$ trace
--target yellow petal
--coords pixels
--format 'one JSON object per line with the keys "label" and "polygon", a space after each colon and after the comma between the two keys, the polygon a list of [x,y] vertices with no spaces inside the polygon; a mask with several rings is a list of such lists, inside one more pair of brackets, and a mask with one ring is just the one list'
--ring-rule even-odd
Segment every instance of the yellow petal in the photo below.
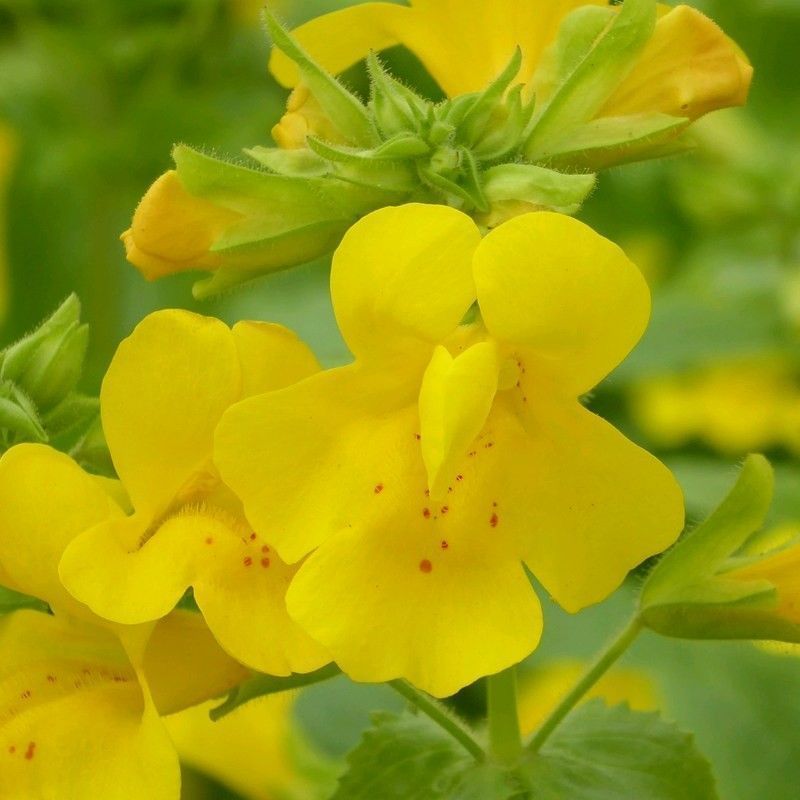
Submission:
{"label": "yellow petal", "polygon": [[[395,513],[370,526],[343,530],[312,554],[297,575],[286,597],[290,613],[312,636],[329,648],[337,664],[355,681],[376,682],[404,678],[436,697],[448,696],[482,676],[499,671],[525,658],[538,644],[542,622],[540,606],[522,566],[513,553],[489,540],[455,535],[445,541],[437,537],[431,519],[418,514],[423,502],[408,503],[406,513]],[[420,487],[424,486],[424,477],[420,469]]]}
{"label": "yellow petal", "polygon": [[242,321],[234,325],[232,332],[239,356],[242,372],[242,396],[246,397],[260,394],[293,384],[319,370],[319,364],[311,349],[292,332],[280,325],[262,322]]}
{"label": "yellow petal", "polygon": [[65,552],[60,571],[65,586],[98,614],[117,623],[130,625],[164,617],[190,587],[214,637],[229,654],[251,668],[274,675],[313,671],[327,662],[327,655],[287,617],[284,596],[295,569],[285,565],[265,542],[245,527],[244,523],[219,511],[188,509],[164,521],[139,549],[130,548],[131,534],[138,520],[134,517],[119,523],[96,527],[76,539]]}
{"label": "yellow petal", "polygon": [[183,311],[167,310],[148,315],[118,348],[103,382],[101,393],[101,407],[103,427],[116,470],[129,494],[137,512],[153,516],[163,513],[181,489],[188,489],[188,484],[210,466],[214,429],[224,410],[240,396],[241,382],[237,350],[229,329],[220,321]]}
{"label": "yellow petal", "polygon": [[416,404],[423,363],[414,370],[401,364],[391,373],[354,366],[323,372],[287,389],[252,398],[235,405],[223,417],[216,434],[215,461],[225,482],[242,498],[247,518],[258,532],[270,540],[284,559],[293,564],[339,529],[372,512],[383,503],[385,487],[404,481],[400,465],[389,454],[418,447],[419,424]]}
{"label": "yellow petal", "polygon": [[155,705],[160,714],[169,714],[220,696],[250,676],[251,672],[233,659],[220,648],[201,615],[193,612],[176,610],[160,621],[153,629],[146,646],[142,667]]}
{"label": "yellow petal", "polygon": [[165,723],[179,753],[182,762],[211,777],[249,800],[273,800],[277,797],[311,797],[312,787],[305,784],[296,765],[296,732],[293,728],[291,715],[294,697],[286,692],[250,702],[233,713],[215,722],[210,721],[208,713],[213,704],[196,707],[167,718]]}
{"label": "yellow petal", "polygon": [[649,557],[663,551],[674,542],[682,530],[684,519],[682,493],[674,477],[658,460],[622,436],[610,425],[577,404],[560,404],[532,399],[526,425],[528,437],[497,440],[497,450],[509,449],[502,473],[517,486],[505,489],[506,493],[517,492],[516,500],[506,503],[504,520],[519,537],[524,558],[534,575],[566,610],[573,612],[605,598],[620,585],[630,570]]}
{"label": "yellow petal", "polygon": [[[324,69],[333,74],[337,75],[364,58],[372,51],[379,51],[399,43],[397,28],[399,21],[412,14],[408,8],[390,3],[370,2],[356,5],[317,17],[294,30],[293,35]],[[278,82],[287,87],[294,87],[299,81],[299,73],[295,64],[277,48],[273,48],[269,65],[270,69]]]}
{"label": "yellow petal", "polygon": [[[299,40],[321,65],[334,74],[338,74],[367,56],[370,51],[379,51],[397,44],[404,44],[418,57],[445,93],[451,97],[482,89],[503,70],[518,46],[523,50],[523,61],[518,80],[525,83],[533,74],[544,50],[555,38],[559,25],[565,16],[577,7],[587,4],[605,5],[604,0],[502,0],[489,4],[481,0],[414,0],[411,9],[385,3],[366,3],[319,17],[293,31]],[[279,81],[288,87],[298,82],[298,71],[283,54],[273,53],[270,66]],[[464,52],[470,53],[470,59],[464,59]]]}
{"label": "yellow petal", "polygon": [[653,36],[628,77],[619,87],[602,110],[599,116],[618,116],[657,112],[694,119],[717,109],[743,105],[746,101],[753,73],[751,65],[736,44],[711,20],[690,6],[680,5],[659,19]]}
{"label": "yellow petal", "polygon": [[516,217],[488,234],[476,252],[474,269],[480,308],[489,333],[500,341],[526,348],[532,361],[528,368],[544,381],[551,375],[565,393],[581,394],[594,386],[624,359],[644,332],[650,312],[649,290],[640,272],[617,246],[582,223],[563,215],[547,212],[541,212]]}
{"label": "yellow petal", "polygon": [[175,171],[170,170],[158,178],[148,190],[137,207],[130,229],[122,235],[128,260],[149,280],[182,271],[201,268],[213,269],[219,265],[219,257],[209,251],[218,237],[234,223],[242,218],[240,214],[189,194]]}
{"label": "yellow petal", "polygon": [[484,342],[473,345],[454,359],[443,346],[437,347],[423,378],[419,401],[422,456],[426,465],[429,488],[433,497],[440,499],[447,487],[445,482],[450,480],[455,460],[462,457],[468,446],[482,429],[491,409],[498,383],[499,364],[496,349],[492,343]]}
{"label": "yellow petal", "polygon": [[0,620],[0,753],[2,757],[2,794],[8,800],[83,800],[90,797],[117,800],[145,797],[155,800],[178,800],[180,780],[177,758],[167,734],[140,685],[119,641],[103,630],[35,612],[19,611]]}
{"label": "yellow petal", "polygon": [[[519,714],[521,731],[526,735],[531,734],[549,715],[561,700],[585,673],[588,665],[575,661],[558,661],[536,668],[520,679],[519,688]],[[651,678],[643,671],[616,667],[607,673],[585,694],[582,703],[595,698],[602,698],[608,706],[613,706],[625,703],[635,711],[654,711],[660,707],[658,692]]]}
{"label": "yellow petal", "polygon": [[89,613],[65,591],[58,578],[58,563],[66,546],[81,532],[105,520],[121,516],[121,512],[107,493],[69,457],[44,445],[24,444],[10,449],[0,460],[0,565],[8,577],[11,588],[38,597],[57,609],[64,609],[74,614]]}
{"label": "yellow petal", "polygon": [[334,255],[331,276],[331,293],[338,324],[347,343],[356,358],[385,357],[390,354],[405,355],[416,346],[437,344],[457,326],[475,299],[474,283],[471,273],[471,258],[480,240],[478,228],[467,215],[449,207],[410,203],[404,206],[383,208],[364,217],[348,231]]}

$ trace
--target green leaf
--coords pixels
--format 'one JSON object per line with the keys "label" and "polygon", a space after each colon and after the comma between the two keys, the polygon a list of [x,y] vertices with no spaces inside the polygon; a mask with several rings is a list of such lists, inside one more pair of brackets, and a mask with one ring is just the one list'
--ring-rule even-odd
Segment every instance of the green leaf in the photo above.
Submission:
{"label": "green leaf", "polygon": [[696,749],[693,737],[652,713],[635,712],[623,705],[609,708],[600,700],[593,700],[574,711],[555,732],[538,753],[523,765],[520,773],[530,794],[522,795],[537,800],[714,800],[718,797],[709,763]]}
{"label": "green leaf", "polygon": [[456,742],[426,717],[406,713],[398,716],[387,712],[373,714],[374,726],[365,733],[360,743],[348,756],[348,770],[339,778],[339,787],[331,800],[440,800],[508,800],[520,794],[514,777],[497,766],[489,764],[479,764]]}
{"label": "green leaf", "polygon": [[761,455],[751,455],[746,460],[734,487],[715,511],[699,526],[685,537],[663,557],[650,574],[643,587],[640,602],[642,609],[672,602],[680,598],[687,587],[712,577],[730,556],[742,546],[752,534],[761,528],[769,511],[773,495],[774,477],[770,463]]}

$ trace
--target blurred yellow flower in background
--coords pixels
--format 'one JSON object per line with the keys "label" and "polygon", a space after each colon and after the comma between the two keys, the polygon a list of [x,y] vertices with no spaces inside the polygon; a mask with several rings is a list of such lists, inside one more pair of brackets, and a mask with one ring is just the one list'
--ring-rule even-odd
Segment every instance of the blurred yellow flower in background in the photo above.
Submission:
{"label": "blurred yellow flower in background", "polygon": [[[577,660],[558,660],[533,669],[520,677],[519,690],[519,710],[521,731],[526,735],[532,733],[541,725],[567,693],[584,674],[587,665]],[[603,699],[607,705],[612,706],[625,703],[634,711],[655,711],[661,706],[658,689],[649,675],[643,671],[629,668],[614,668],[605,674],[585,695],[582,702],[597,698]]]}
{"label": "blurred yellow flower in background", "polygon": [[[250,702],[217,721],[210,720],[209,711],[216,703],[197,706],[166,718],[165,722],[182,762],[210,777],[249,800],[309,800],[323,790],[327,781],[318,778],[320,770],[325,770],[322,759],[305,740],[293,719],[293,710],[296,694],[284,692]],[[309,764],[318,765],[317,773],[312,773],[304,769]]]}
{"label": "blurred yellow flower in background", "polygon": [[678,447],[696,439],[728,455],[735,455],[776,447],[783,447],[800,454],[800,370],[783,357],[752,357],[718,363],[690,372],[653,379],[641,384],[632,392],[631,410],[635,420],[655,443],[668,447]]}

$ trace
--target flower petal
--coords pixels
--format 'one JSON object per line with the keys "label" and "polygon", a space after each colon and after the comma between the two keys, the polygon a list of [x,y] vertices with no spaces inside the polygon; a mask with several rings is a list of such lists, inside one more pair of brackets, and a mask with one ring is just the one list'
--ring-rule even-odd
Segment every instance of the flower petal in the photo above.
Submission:
{"label": "flower petal", "polygon": [[[410,9],[392,3],[367,2],[319,16],[295,29],[293,34],[304,48],[329,73],[337,75],[366,57],[372,51],[379,51],[398,44],[398,24],[412,13]],[[287,87],[294,87],[299,81],[299,72],[295,64],[278,49],[273,47],[269,67],[278,82]]]}
{"label": "flower petal", "polygon": [[565,216],[548,212],[539,212],[514,218],[488,234],[476,252],[474,266],[480,309],[489,332],[500,341],[525,348],[542,376],[552,375],[565,391],[574,395],[588,391],[622,361],[644,332],[650,312],[649,290],[640,272],[617,246],[582,223]]}
{"label": "flower petal", "polygon": [[263,322],[243,321],[235,324],[232,330],[242,369],[242,396],[247,397],[278,389],[295,383],[319,370],[319,363],[310,348],[291,331],[281,325]]}
{"label": "flower petal", "polygon": [[3,757],[3,796],[13,800],[36,798],[102,798],[106,800],[128,800],[132,797],[146,797],[155,800],[176,800],[179,794],[180,778],[177,757],[167,734],[140,685],[120,643],[107,631],[36,612],[18,611],[0,620],[0,753]]}
{"label": "flower petal", "polygon": [[428,473],[428,486],[434,498],[440,498],[446,489],[446,482],[452,478],[454,460],[462,457],[468,446],[481,431],[491,410],[498,384],[499,364],[496,349],[491,342],[482,342],[472,346],[455,358],[442,346],[437,347],[423,378],[419,401],[422,455]]}
{"label": "flower petal", "polygon": [[467,215],[449,207],[421,204],[410,205],[383,208],[364,217],[348,231],[334,255],[331,276],[331,293],[338,323],[347,344],[357,358],[405,354],[416,346],[437,344],[458,325],[476,297],[471,270],[471,257],[480,241],[480,231]]}
{"label": "flower petal", "polygon": [[329,648],[337,664],[355,681],[380,682],[403,677],[436,697],[448,696],[482,676],[497,672],[525,658],[537,645],[542,625],[540,606],[522,566],[512,552],[489,541],[471,541],[455,536],[443,543],[436,535],[430,519],[412,518],[410,507],[405,515],[393,514],[367,528],[360,526],[341,531],[312,554],[299,571],[286,597],[290,614],[316,639]]}
{"label": "flower petal", "polygon": [[566,610],[573,612],[605,598],[621,584],[629,571],[647,558],[663,551],[676,540],[684,525],[682,493],[673,475],[654,457],[632,443],[609,424],[577,404],[560,404],[534,400],[526,424],[528,437],[497,441],[497,450],[507,449],[507,462],[500,468],[508,483],[514,482],[517,502],[506,502],[503,520],[519,538],[524,560],[544,587]]}
{"label": "flower petal", "polygon": [[754,70],[740,49],[713,21],[689,6],[681,5],[672,9],[658,20],[654,34],[628,78],[620,85],[601,112],[599,116],[624,116],[633,114],[657,112],[694,119],[721,108],[743,105],[746,101]]}
{"label": "flower petal", "polygon": [[182,761],[251,800],[271,800],[277,797],[311,797],[316,795],[303,778],[297,752],[298,736],[292,723],[293,693],[285,692],[249,702],[234,713],[213,722],[208,716],[213,704],[199,706],[168,717],[165,723]]}
{"label": "flower petal", "polygon": [[88,531],[70,544],[61,563],[61,578],[70,591],[103,617],[127,625],[158,619],[169,613],[190,585],[213,636],[228,653],[247,666],[274,675],[313,671],[327,662],[327,656],[288,618],[283,597],[296,568],[286,566],[264,541],[248,530],[241,521],[217,509],[187,510],[165,520],[138,550],[130,546],[140,520],[135,517]]}
{"label": "flower petal", "polygon": [[121,516],[121,511],[94,478],[86,473],[69,457],[47,446],[35,444],[23,444],[8,450],[0,460],[0,564],[10,583],[10,587],[42,599],[54,607],[80,616],[89,613],[65,591],[58,577],[58,563],[66,546],[82,531],[105,520]]}
{"label": "flower petal", "polygon": [[238,354],[230,330],[221,321],[178,310],[167,310],[148,315],[118,348],[103,382],[101,393],[101,407],[103,427],[117,472],[138,512],[154,516],[163,513],[179,491],[210,465],[214,429],[224,410],[240,397],[241,381]]}
{"label": "flower petal", "polygon": [[142,666],[154,703],[160,714],[169,714],[220,696],[250,676],[251,672],[233,659],[222,650],[211,633],[201,614],[177,609],[155,625],[146,645]]}
{"label": "flower petal", "polygon": [[418,448],[419,420],[416,406],[418,388],[424,364],[419,365],[414,373],[407,365],[398,365],[396,371],[379,371],[353,366],[323,372],[289,388],[246,400],[232,407],[223,417],[216,434],[215,461],[222,477],[244,502],[246,515],[256,531],[275,545],[282,558],[294,564],[337,530],[379,509],[384,499],[383,488],[403,482],[401,451]]}

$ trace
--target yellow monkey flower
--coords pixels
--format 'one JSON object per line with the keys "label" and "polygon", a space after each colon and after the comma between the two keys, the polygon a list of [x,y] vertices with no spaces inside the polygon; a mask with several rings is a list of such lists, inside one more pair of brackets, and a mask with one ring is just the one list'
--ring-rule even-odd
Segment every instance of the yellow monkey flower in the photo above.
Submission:
{"label": "yellow monkey flower", "polygon": [[[568,54],[554,49],[561,32],[587,24],[597,37],[619,10],[606,0],[468,0],[412,0],[408,6],[381,2],[363,3],[318,17],[293,31],[301,45],[327,70],[337,75],[372,52],[402,44],[412,50],[449,98],[481,90],[502,71],[517,46],[524,54],[516,80],[537,96],[537,104],[544,110],[559,85],[559,67],[564,67]],[[708,18],[685,4],[673,8],[659,6],[658,20],[632,67],[624,71],[612,93],[597,107],[593,119],[626,118],[633,121],[645,114],[662,114],[691,121],[713,110],[745,103],[752,76],[752,67],[736,45]],[[299,83],[298,68],[282,53],[274,50],[270,64],[272,72],[285,87]]]}
{"label": "yellow monkey flower", "polygon": [[336,774],[333,762],[329,765],[304,739],[292,716],[295,698],[291,692],[283,692],[250,702],[217,721],[212,721],[208,716],[213,704],[197,706],[167,717],[165,723],[182,761],[226,786],[249,800],[308,800],[322,795],[319,789],[327,783],[305,775],[304,766],[308,764],[330,773],[331,779]]}
{"label": "yellow monkey flower", "polygon": [[281,326],[243,322],[230,329],[220,321],[173,309],[148,316],[120,346],[103,381],[100,401],[103,427],[116,471],[129,495],[134,513],[86,527],[67,547],[60,565],[61,579],[72,594],[99,615],[117,623],[134,624],[158,619],[170,612],[189,586],[213,634],[226,651],[249,667],[275,675],[312,671],[326,662],[326,654],[287,617],[283,596],[296,568],[287,566],[272,549],[270,539],[252,532],[237,500],[220,480],[211,462],[214,427],[227,407],[245,396],[286,386],[318,369],[312,353]]}
{"label": "yellow monkey flower", "polygon": [[[291,616],[331,652],[336,663],[355,680],[380,681],[403,677],[436,696],[446,696],[479,677],[517,663],[534,649],[541,633],[541,610],[524,569],[523,562],[563,607],[574,612],[609,595],[636,564],[673,543],[683,525],[680,489],[666,468],[580,404],[579,399],[624,358],[645,330],[650,295],[642,276],[619,248],[572,218],[545,212],[524,215],[498,227],[484,238],[468,215],[443,206],[413,204],[374,212],[350,229],[334,257],[330,286],[339,327],[355,358],[354,364],[314,375],[292,387],[248,399],[226,412],[218,429],[215,460],[225,481],[237,492],[256,531],[268,533],[282,557],[292,564],[311,554],[295,576],[286,598]],[[477,298],[483,321],[461,324]]]}
{"label": "yellow monkey flower", "polygon": [[248,673],[220,650],[196,613],[176,612],[156,626],[140,626],[130,629],[109,625],[72,599],[59,583],[57,565],[65,546],[84,528],[124,514],[108,492],[109,485],[88,475],[70,458],[43,445],[19,445],[0,459],[0,577],[5,586],[34,596],[48,603],[54,615],[23,609],[0,618],[0,787],[6,800],[48,800],[52,798],[97,798],[124,800],[134,797],[177,800],[179,793],[178,759],[157,712],[172,712],[214,696],[242,680]]}
{"label": "yellow monkey flower", "polygon": [[785,358],[764,356],[723,362],[682,374],[653,379],[639,385],[632,394],[631,407],[634,417],[651,439],[659,444],[674,447],[696,439],[704,442],[722,453],[734,455],[780,446],[800,453],[800,372]]}

